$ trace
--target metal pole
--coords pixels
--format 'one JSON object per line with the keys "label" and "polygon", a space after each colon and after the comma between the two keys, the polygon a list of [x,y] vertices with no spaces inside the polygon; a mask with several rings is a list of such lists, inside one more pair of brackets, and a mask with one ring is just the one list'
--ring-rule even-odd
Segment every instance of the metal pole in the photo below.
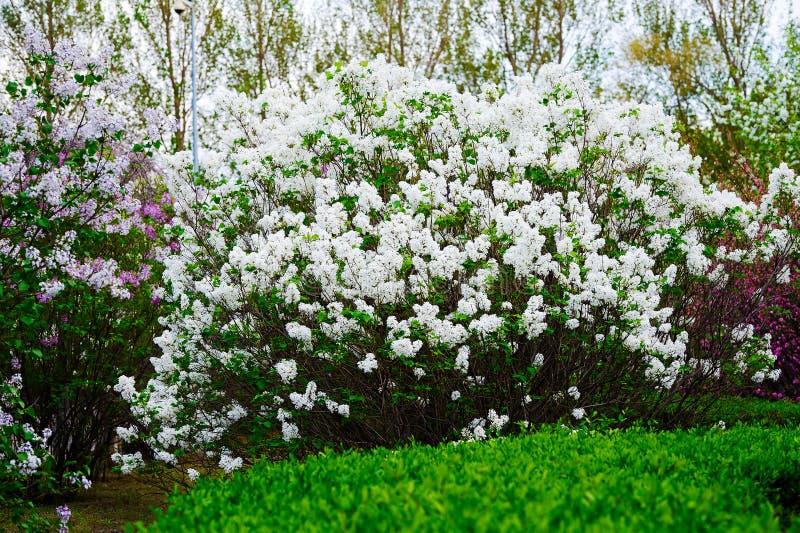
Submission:
{"label": "metal pole", "polygon": [[192,115],[193,137],[192,149],[193,155],[193,166],[194,172],[199,172],[200,169],[198,161],[198,133],[197,116],[196,93],[196,65],[195,60],[196,56],[195,41],[195,25],[194,2],[192,2],[191,13],[191,41],[192,53],[191,64],[192,86]]}

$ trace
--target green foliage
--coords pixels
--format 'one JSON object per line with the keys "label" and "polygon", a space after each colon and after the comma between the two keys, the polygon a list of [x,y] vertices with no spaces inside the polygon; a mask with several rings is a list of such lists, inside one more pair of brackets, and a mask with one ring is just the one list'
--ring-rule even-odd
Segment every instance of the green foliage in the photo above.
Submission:
{"label": "green foliage", "polygon": [[174,498],[171,507],[147,530],[156,532],[196,530],[231,531],[641,531],[780,531],[782,526],[800,527],[797,504],[800,493],[800,436],[795,428],[766,430],[739,426],[723,431],[715,429],[658,433],[635,430],[599,434],[584,430],[573,433],[556,429],[521,437],[430,448],[415,445],[398,451],[378,450],[369,453],[321,454],[304,462],[259,463],[246,475],[236,475],[230,482],[204,481],[187,495]]}

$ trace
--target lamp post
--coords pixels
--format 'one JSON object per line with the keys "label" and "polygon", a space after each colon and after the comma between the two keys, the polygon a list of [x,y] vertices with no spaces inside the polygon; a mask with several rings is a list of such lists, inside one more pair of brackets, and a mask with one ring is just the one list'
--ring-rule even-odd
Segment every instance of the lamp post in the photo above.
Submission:
{"label": "lamp post", "polygon": [[173,9],[180,17],[186,10],[190,10],[191,29],[190,27],[191,37],[191,55],[192,99],[191,103],[192,111],[192,139],[193,167],[194,172],[199,172],[198,153],[198,139],[197,116],[196,93],[196,63],[195,59],[196,55],[195,46],[195,17],[193,5],[193,1],[183,0],[175,0]]}

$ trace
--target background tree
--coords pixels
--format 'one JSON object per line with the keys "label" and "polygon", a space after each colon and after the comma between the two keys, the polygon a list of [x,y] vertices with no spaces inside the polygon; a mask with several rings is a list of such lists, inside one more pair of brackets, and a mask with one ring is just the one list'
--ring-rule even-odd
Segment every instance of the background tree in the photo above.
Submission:
{"label": "background tree", "polygon": [[[191,125],[191,34],[188,14],[181,17],[174,12],[172,0],[125,0],[114,21],[109,36],[119,55],[125,58],[121,64],[128,65],[128,73],[136,78],[130,100],[134,118],[140,115],[145,108],[161,108],[175,118],[177,124],[172,141],[171,150],[180,151],[188,148],[186,137]],[[195,33],[197,41],[198,95],[204,94],[225,81],[224,67],[227,50],[231,47],[235,34],[234,27],[229,23],[230,11],[224,0],[210,0],[195,3]]]}
{"label": "background tree", "polygon": [[17,69],[29,69],[29,64],[25,60],[25,40],[26,28],[40,32],[52,48],[59,39],[72,38],[84,45],[97,44],[101,39],[105,18],[101,2],[82,0],[0,0],[0,49],[8,62],[12,63],[11,67]]}
{"label": "background tree", "polygon": [[410,67],[424,76],[448,78],[463,89],[478,90],[486,81],[506,86],[514,76],[530,73],[535,75],[541,65],[554,62],[589,71],[599,73],[610,53],[610,47],[603,39],[612,23],[619,18],[619,11],[612,0],[559,0],[555,1],[487,0],[352,0],[337,10],[337,17],[348,20],[351,30],[347,59],[356,56],[368,58],[383,54],[388,62]]}
{"label": "background tree", "polygon": [[409,67],[423,75],[430,76],[440,73],[440,66],[447,56],[452,38],[451,28],[454,22],[458,7],[465,2],[457,0],[350,0],[349,6],[339,12],[351,16],[358,41],[356,46],[360,55],[368,59],[382,53],[388,62]]}
{"label": "background tree", "polygon": [[604,62],[608,54],[607,35],[612,23],[620,17],[619,10],[612,0],[482,0],[474,4],[477,26],[490,43],[491,57],[502,57],[502,70],[505,78],[530,73],[535,75],[544,63],[558,63],[586,71],[597,70]]}
{"label": "background tree", "polygon": [[301,59],[300,55],[307,43],[304,34],[303,24],[295,10],[294,3],[290,0],[234,0],[231,5],[234,25],[237,31],[230,52],[231,61],[228,69],[229,83],[230,87],[251,97],[257,96],[280,81],[298,83]]}
{"label": "background tree", "polygon": [[728,116],[731,125],[736,128],[742,153],[760,176],[766,175],[783,161],[796,170],[800,167],[800,130],[797,126],[800,122],[800,26],[791,23],[785,30],[785,43],[781,54],[774,62],[764,53],[758,55],[758,76],[751,82],[746,95],[737,95]]}
{"label": "background tree", "polygon": [[728,108],[739,98],[747,99],[752,79],[760,66],[756,60],[760,50],[766,49],[766,15],[775,4],[774,0],[696,0],[690,3],[645,0],[634,3],[634,16],[641,28],[641,34],[629,42],[627,52],[630,63],[635,67],[624,83],[627,95],[642,100],[657,101],[670,109],[680,125],[684,140],[689,143],[695,153],[702,156],[707,173],[730,179],[738,172],[737,160],[731,154],[740,153],[742,148],[734,128],[726,117]]}

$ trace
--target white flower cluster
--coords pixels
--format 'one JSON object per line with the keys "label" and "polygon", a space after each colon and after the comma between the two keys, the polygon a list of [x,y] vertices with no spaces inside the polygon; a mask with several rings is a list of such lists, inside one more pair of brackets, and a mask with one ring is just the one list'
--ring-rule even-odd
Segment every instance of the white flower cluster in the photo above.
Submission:
{"label": "white flower cluster", "polygon": [[290,383],[297,376],[298,372],[297,367],[297,363],[293,360],[284,359],[275,364],[275,368],[281,379],[283,383]]}
{"label": "white flower cluster", "polygon": [[85,475],[78,473],[69,473],[64,476],[67,481],[73,485],[82,487],[85,491],[92,487],[92,482]]}
{"label": "white flower cluster", "polygon": [[472,420],[466,427],[461,430],[461,437],[463,441],[478,441],[485,440],[491,434],[497,434],[509,421],[508,415],[498,415],[494,409],[490,409],[486,418],[477,418]]}
{"label": "white flower cluster", "polygon": [[243,464],[243,459],[240,457],[233,457],[229,455],[223,451],[220,458],[219,464],[218,466],[223,469],[226,473],[230,473],[241,468]]}
{"label": "white flower cluster", "polygon": [[144,461],[141,452],[136,452],[133,454],[126,454],[114,453],[111,457],[112,461],[120,466],[120,469],[123,474],[128,474],[144,466]]}
{"label": "white flower cluster", "polygon": [[[8,377],[0,380],[0,472],[2,472],[4,481],[12,483],[16,482],[26,485],[35,479],[54,479],[53,472],[47,470],[53,458],[48,445],[48,441],[52,435],[52,431],[48,428],[37,431],[30,423],[22,421],[27,417],[27,409],[21,395],[23,378],[19,372],[21,363],[16,357],[12,357],[10,366],[13,373]],[[93,484],[86,476],[85,472],[64,472],[61,482],[88,490]]]}
{"label": "white flower cluster", "polygon": [[[599,104],[579,80],[545,67],[540,82],[519,78],[516,89],[498,98],[458,93],[450,84],[415,78],[408,70],[379,63],[336,71],[320,92],[304,101],[280,97],[258,119],[255,108],[240,138],[257,139],[250,145],[212,156],[206,168],[205,187],[186,177],[184,155],[165,163],[173,166],[170,188],[183,229],[181,256],[167,259],[166,281],[176,308],[157,341],[164,354],[153,361],[156,372],[142,395],[127,382],[118,386],[134,413],[156,435],[180,419],[197,423],[172,429],[181,436],[174,446],[204,450],[209,442],[222,442],[230,424],[224,397],[261,386],[247,412],[278,417],[286,442],[300,437],[306,420],[350,416],[343,375],[364,394],[384,400],[406,385],[420,387],[430,376],[450,376],[461,384],[441,393],[452,401],[492,387],[498,364],[512,364],[516,353],[529,355],[531,370],[556,360],[544,350],[550,335],[559,335],[563,355],[594,342],[623,351],[644,367],[653,389],[673,388],[688,367],[702,369],[705,363],[689,356],[688,316],[675,316],[664,291],[682,278],[709,276],[721,263],[712,255],[702,221],[719,218],[761,237],[749,249],[726,251],[744,261],[767,259],[781,247],[795,245],[768,214],[772,206],[747,204],[728,192],[703,188],[697,174],[699,164],[677,141],[671,122],[659,109],[628,104]],[[493,397],[496,408],[473,413],[463,421],[462,439],[480,440],[508,423],[511,410],[528,404],[542,392],[518,388],[519,398]],[[579,375],[569,375],[559,389],[576,402],[581,396]],[[781,171],[781,189],[799,195],[787,171]],[[418,410],[434,405],[430,398],[412,394]],[[506,349],[509,363],[486,363]],[[263,369],[276,369],[271,386]],[[577,420],[585,416],[582,408],[571,410]],[[743,368],[743,372],[769,371],[768,368]],[[221,341],[236,333],[239,343]]]}
{"label": "white flower cluster", "polygon": [[36,475],[42,466],[44,458],[50,456],[46,442],[51,435],[51,431],[46,429],[39,433],[29,424],[19,419],[24,406],[21,394],[22,376],[19,372],[19,360],[12,358],[12,375],[0,381],[0,435],[3,439],[0,448],[0,470],[9,478],[27,478]]}

